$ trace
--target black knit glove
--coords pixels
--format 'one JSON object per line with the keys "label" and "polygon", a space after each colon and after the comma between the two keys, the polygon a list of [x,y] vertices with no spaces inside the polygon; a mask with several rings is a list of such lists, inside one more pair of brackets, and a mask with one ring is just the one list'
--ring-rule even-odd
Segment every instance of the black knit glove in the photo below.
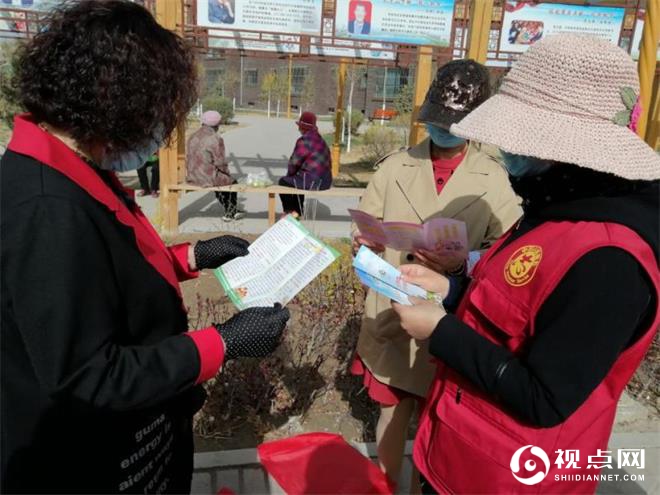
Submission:
{"label": "black knit glove", "polygon": [[233,359],[239,357],[265,357],[272,353],[278,345],[282,333],[290,316],[288,309],[282,307],[279,303],[272,307],[257,307],[245,309],[224,323],[215,325],[225,344],[225,359]]}
{"label": "black knit glove", "polygon": [[248,251],[249,242],[243,239],[233,236],[227,235],[218,237],[205,241],[198,241],[194,248],[195,262],[198,270],[207,269],[214,269],[237,257],[245,256],[250,253]]}

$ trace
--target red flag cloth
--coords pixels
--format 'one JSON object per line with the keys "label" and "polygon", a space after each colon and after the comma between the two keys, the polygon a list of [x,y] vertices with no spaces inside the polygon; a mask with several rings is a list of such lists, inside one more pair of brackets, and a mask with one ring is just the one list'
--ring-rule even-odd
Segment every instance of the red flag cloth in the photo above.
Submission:
{"label": "red flag cloth", "polygon": [[226,487],[222,487],[217,493],[217,495],[235,495],[235,492],[230,489]]}
{"label": "red flag cloth", "polygon": [[319,494],[390,494],[394,492],[395,486],[379,468],[347,443],[340,435],[324,433],[308,433],[285,439],[262,444],[257,448],[261,462],[265,469],[288,495]]}

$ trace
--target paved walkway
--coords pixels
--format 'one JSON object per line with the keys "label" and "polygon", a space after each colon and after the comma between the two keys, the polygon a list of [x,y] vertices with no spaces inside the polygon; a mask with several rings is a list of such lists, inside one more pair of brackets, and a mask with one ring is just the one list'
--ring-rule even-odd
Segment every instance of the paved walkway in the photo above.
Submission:
{"label": "paved walkway", "polygon": [[[299,133],[293,121],[252,115],[239,115],[235,119],[243,126],[227,132],[223,135],[231,171],[239,181],[250,173],[266,172],[269,178],[275,182],[286,173],[287,163]],[[212,193],[187,193],[180,196],[180,232],[185,233],[225,231],[241,233],[261,233],[267,229],[267,195],[239,194],[239,206],[248,213],[245,218],[234,222],[223,222],[221,218],[223,210]],[[325,198],[321,200],[309,199],[307,203],[307,226],[317,233],[322,233],[324,237],[348,237],[350,233],[350,218],[346,210],[357,206],[358,200],[354,198]],[[138,198],[140,205],[151,218],[155,217],[157,206],[157,200],[150,197]],[[332,131],[332,122],[319,122],[320,131],[324,133]]]}

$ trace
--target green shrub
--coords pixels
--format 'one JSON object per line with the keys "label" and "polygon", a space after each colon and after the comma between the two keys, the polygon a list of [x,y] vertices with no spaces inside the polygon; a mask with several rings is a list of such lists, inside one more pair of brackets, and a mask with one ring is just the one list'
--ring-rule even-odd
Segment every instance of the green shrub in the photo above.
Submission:
{"label": "green shrub", "polygon": [[[351,122],[350,124],[351,128],[351,133],[354,137],[359,134],[359,129],[361,125],[365,119],[364,114],[359,110],[353,109],[351,116]],[[347,121],[348,118],[348,113],[346,109],[344,112],[344,116]],[[333,129],[337,123],[333,118]],[[348,134],[348,129],[344,128],[345,133]]]}
{"label": "green shrub", "polygon": [[359,111],[353,110],[351,114],[351,120],[350,124],[351,130],[352,135],[357,135],[360,127],[364,120],[364,115]]}
{"label": "green shrub", "polygon": [[414,85],[410,84],[405,84],[400,90],[398,94],[395,97],[394,106],[397,111],[399,115],[409,115],[412,113],[413,109]]}
{"label": "green shrub", "polygon": [[201,100],[203,111],[215,110],[222,115],[223,123],[229,123],[234,117],[233,105],[231,100],[225,97],[218,95],[212,94],[206,96]]}
{"label": "green shrub", "polygon": [[364,134],[363,141],[366,157],[371,161],[375,163],[384,156],[404,146],[402,135],[391,127],[385,127],[377,125],[371,125]]}
{"label": "green shrub", "polygon": [[0,121],[12,129],[13,125],[13,120],[15,115],[24,111],[18,100],[16,88],[15,89],[13,78],[16,71],[16,66],[17,62],[15,54],[18,42],[5,42],[0,44]]}

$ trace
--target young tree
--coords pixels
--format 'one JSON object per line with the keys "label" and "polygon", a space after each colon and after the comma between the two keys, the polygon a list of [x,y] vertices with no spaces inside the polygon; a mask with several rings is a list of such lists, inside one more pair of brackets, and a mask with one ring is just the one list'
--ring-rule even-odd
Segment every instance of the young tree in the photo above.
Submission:
{"label": "young tree", "polygon": [[[409,129],[411,124],[412,114],[414,109],[413,105],[414,95],[414,82],[411,77],[406,84],[401,87],[399,92],[394,99],[394,106],[398,115],[393,121],[395,127],[400,128],[403,136],[404,142],[408,140]],[[411,68],[408,73],[412,73],[413,68]]]}
{"label": "young tree", "polygon": [[409,82],[401,87],[400,92],[395,96],[394,103],[395,108],[398,114],[402,116],[411,116],[413,109],[414,85]]}
{"label": "young tree", "polygon": [[289,88],[288,71],[286,70],[277,70],[276,73],[276,77],[274,90],[274,94],[277,100],[277,111],[276,115],[278,119],[280,115],[281,104],[282,100],[286,100],[288,97]]}
{"label": "young tree", "polygon": [[236,86],[240,83],[240,74],[226,67],[218,76],[214,86],[221,96],[226,97],[233,97],[235,90]]}
{"label": "young tree", "polygon": [[316,95],[315,91],[316,89],[315,76],[311,71],[307,71],[303,84],[302,93],[301,98],[304,109],[310,108],[315,99]]}
{"label": "young tree", "polygon": [[267,113],[269,119],[271,115],[271,103],[274,93],[276,89],[277,81],[277,75],[275,71],[271,71],[265,75],[262,79],[261,88],[261,95],[262,99],[267,101]]}
{"label": "young tree", "polygon": [[347,146],[347,152],[351,152],[351,140],[353,132],[358,130],[353,128],[353,119],[352,104],[355,86],[361,79],[365,77],[366,71],[366,67],[359,65],[352,64],[347,72],[347,79],[349,86],[349,90],[347,110],[347,120],[348,124],[347,127],[348,131]]}

